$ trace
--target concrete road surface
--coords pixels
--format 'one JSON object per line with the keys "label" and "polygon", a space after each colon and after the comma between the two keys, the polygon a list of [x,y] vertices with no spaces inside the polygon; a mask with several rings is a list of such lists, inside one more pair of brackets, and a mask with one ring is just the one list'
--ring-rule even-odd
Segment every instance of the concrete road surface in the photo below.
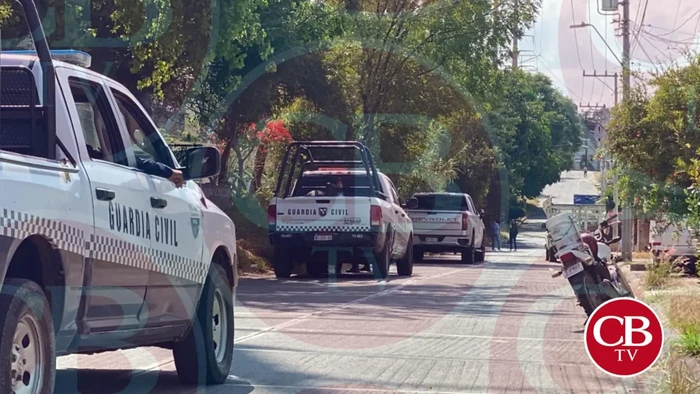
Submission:
{"label": "concrete road surface", "polygon": [[640,382],[609,377],[596,369],[587,358],[582,339],[585,314],[576,304],[568,283],[561,278],[551,278],[549,270],[557,265],[543,262],[543,237],[538,223],[530,223],[521,234],[521,248],[516,252],[488,252],[485,264],[461,265],[456,255],[442,255],[417,265],[412,278],[399,278],[393,274],[387,282],[378,281],[368,274],[344,275],[336,280],[252,278],[242,280],[238,289],[234,363],[229,381],[223,386],[203,388],[181,386],[178,382],[169,351],[152,347],[90,356],[69,356],[58,359],[58,393],[251,393],[511,393],[610,393],[644,392]]}
{"label": "concrete road surface", "polygon": [[560,182],[547,186],[541,194],[544,197],[550,197],[551,195],[554,204],[573,204],[573,198],[574,194],[583,194],[598,195],[600,193],[594,182],[598,172],[589,171],[585,178],[583,171],[569,171],[562,173]]}

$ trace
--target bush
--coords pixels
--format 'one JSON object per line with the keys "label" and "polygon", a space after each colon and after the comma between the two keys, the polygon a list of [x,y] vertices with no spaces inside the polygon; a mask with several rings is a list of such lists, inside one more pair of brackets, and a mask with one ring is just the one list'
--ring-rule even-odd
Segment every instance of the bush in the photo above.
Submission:
{"label": "bush", "polygon": [[670,264],[663,262],[658,263],[647,264],[645,282],[647,289],[658,289],[664,286],[669,279],[671,271],[670,268]]}

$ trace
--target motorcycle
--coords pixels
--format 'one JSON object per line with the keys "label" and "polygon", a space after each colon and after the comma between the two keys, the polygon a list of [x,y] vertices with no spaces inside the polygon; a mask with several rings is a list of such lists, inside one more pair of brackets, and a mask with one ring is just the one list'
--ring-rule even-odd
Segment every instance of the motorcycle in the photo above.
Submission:
{"label": "motorcycle", "polygon": [[599,305],[610,299],[631,296],[630,291],[612,258],[610,245],[620,241],[620,237],[612,238],[612,225],[617,223],[610,222],[618,217],[615,215],[599,223],[598,228],[592,233],[579,233],[574,221],[570,214],[560,214],[547,221],[547,228],[557,249],[555,256],[557,260],[561,262],[561,269],[553,273],[552,277],[562,276],[568,280],[573,289],[579,304],[589,317]]}

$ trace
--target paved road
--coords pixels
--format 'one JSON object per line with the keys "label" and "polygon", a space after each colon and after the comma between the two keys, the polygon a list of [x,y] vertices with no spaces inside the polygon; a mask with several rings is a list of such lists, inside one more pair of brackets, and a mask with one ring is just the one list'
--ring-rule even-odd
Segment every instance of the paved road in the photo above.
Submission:
{"label": "paved road", "polygon": [[569,171],[561,174],[561,178],[560,182],[554,184],[546,187],[541,194],[545,197],[551,196],[554,204],[573,204],[573,194],[590,194],[595,195],[600,193],[598,189],[593,182],[598,173],[589,171],[585,178],[582,171]]}
{"label": "paved road", "polygon": [[299,278],[279,282],[270,278],[249,278],[241,281],[236,312],[236,350],[230,381],[225,385],[209,389],[179,386],[168,350],[148,348],[90,356],[70,356],[59,359],[58,393],[75,393],[76,382],[81,393],[300,393],[471,393],[636,392],[635,383],[607,377],[591,365],[584,350],[582,332],[585,315],[575,304],[572,292],[564,280],[551,278],[549,270],[555,265],[544,262],[540,245],[544,242],[537,223],[531,223],[529,232],[523,232],[521,238],[527,247],[515,252],[488,253],[485,264],[460,265],[456,256],[443,256],[418,265],[412,278],[391,277],[388,282],[379,282],[369,275],[346,275],[333,282]]}

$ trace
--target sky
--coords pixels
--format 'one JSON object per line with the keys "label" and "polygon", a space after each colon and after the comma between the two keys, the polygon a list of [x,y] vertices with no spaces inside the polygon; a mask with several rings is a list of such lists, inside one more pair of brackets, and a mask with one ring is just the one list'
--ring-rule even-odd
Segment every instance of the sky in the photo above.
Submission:
{"label": "sky", "polygon": [[[618,21],[623,13],[621,4],[618,13],[605,15],[599,12],[601,0],[543,0],[539,20],[519,43],[521,53],[520,64],[523,69],[542,72],[550,77],[555,85],[578,105],[604,105],[611,107],[614,103],[614,78],[583,77],[583,73],[612,74],[621,72],[621,67],[616,57],[622,60],[622,42]],[[644,75],[671,65],[686,63],[684,53],[688,51],[700,51],[700,0],[629,0],[631,25],[631,69]],[[595,26],[600,35],[591,27],[571,29],[569,25],[585,23]],[[622,88],[618,82],[620,99]],[[612,50],[607,49],[606,42]]]}

